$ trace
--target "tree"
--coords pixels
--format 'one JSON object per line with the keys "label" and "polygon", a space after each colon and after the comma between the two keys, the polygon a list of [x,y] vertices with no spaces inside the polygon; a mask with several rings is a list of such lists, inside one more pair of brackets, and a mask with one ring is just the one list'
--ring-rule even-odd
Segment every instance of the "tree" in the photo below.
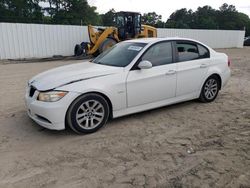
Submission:
{"label": "tree", "polygon": [[216,10],[209,6],[198,7],[196,11],[194,12],[191,10],[184,9],[180,9],[171,14],[169,19],[167,21],[165,26],[169,28],[181,28],[202,29],[218,29],[237,30],[241,30],[246,29],[246,36],[250,35],[250,21],[249,17],[245,14],[241,13],[236,10],[235,6],[231,5],[229,5],[225,3],[218,9],[220,10]]}
{"label": "tree", "polygon": [[113,24],[113,20],[115,15],[115,11],[113,8],[111,9],[107,12],[106,13],[101,15],[102,21],[103,26],[112,26]]}
{"label": "tree", "polygon": [[[111,9],[107,13],[100,15],[96,12],[96,7],[90,6],[86,0],[0,0],[0,22],[33,23],[65,24],[78,25],[89,25],[87,24],[109,26],[113,25],[113,21],[115,10]],[[247,15],[237,11],[234,5],[229,5],[225,3],[217,10],[216,10],[209,6],[198,7],[196,11],[188,10],[184,8],[177,10],[171,14],[167,22],[162,21],[162,16],[157,14],[156,12],[150,12],[142,15],[142,23],[156,27],[180,28],[201,29],[217,29],[246,30],[246,35],[250,36],[250,20]],[[42,8],[40,5],[41,2],[45,2]]]}
{"label": "tree", "polygon": [[142,23],[148,25],[150,25],[155,27],[158,25],[156,24],[161,25],[162,25],[163,22],[161,21],[162,17],[162,16],[157,14],[154,12],[151,12],[143,14],[142,19]]}
{"label": "tree", "polygon": [[178,10],[171,14],[169,19],[168,20],[166,24],[167,27],[176,28],[191,28],[192,24],[194,20],[193,17],[193,13],[191,9],[188,10],[185,8]]}
{"label": "tree", "polygon": [[249,16],[243,13],[238,13],[236,26],[237,28],[241,28],[242,30],[244,29],[246,30],[246,34],[244,35],[249,36],[250,36],[250,18],[248,17]]}
{"label": "tree", "polygon": [[191,27],[191,28],[208,29],[214,29],[218,27],[217,20],[217,11],[211,7],[209,6],[206,6],[202,7],[198,7],[198,9],[193,13],[194,21]]}
{"label": "tree", "polygon": [[219,7],[220,12],[224,13],[227,12],[237,12],[236,7],[233,5],[229,5],[226,3],[224,3],[224,5],[223,3],[221,7]]}
{"label": "tree", "polygon": [[[85,25],[90,24],[97,25],[101,24],[101,19],[99,15],[96,11],[96,7],[93,7],[88,4],[87,0],[0,0],[0,22],[17,22],[30,23],[45,23],[60,24]],[[45,2],[49,5],[43,8],[38,4],[41,2]]]}
{"label": "tree", "polygon": [[102,22],[99,15],[96,11],[96,7],[92,7],[88,4],[87,0],[47,0],[45,1],[49,3],[49,7],[45,7],[44,10],[49,14],[52,19],[52,22],[57,24],[61,24],[82,25],[86,25],[90,24],[94,25],[98,25]]}
{"label": "tree", "polygon": [[[237,29],[236,25],[237,21],[238,13],[236,10],[235,6],[224,3],[219,9],[217,17],[218,23],[219,21],[219,25],[218,29],[229,29],[234,30],[232,29]],[[241,29],[240,27],[239,29]]]}
{"label": "tree", "polygon": [[40,23],[41,23],[43,18],[43,15],[41,7],[39,5],[39,0],[2,0],[0,3],[0,13],[1,11],[0,18],[0,22],[30,22],[35,23],[33,22]]}

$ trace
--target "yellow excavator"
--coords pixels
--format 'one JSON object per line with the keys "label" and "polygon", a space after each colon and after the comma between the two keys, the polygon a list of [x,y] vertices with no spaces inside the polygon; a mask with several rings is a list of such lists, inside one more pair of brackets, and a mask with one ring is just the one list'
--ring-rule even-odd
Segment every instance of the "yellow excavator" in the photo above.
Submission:
{"label": "yellow excavator", "polygon": [[141,14],[136,12],[126,12],[122,11],[115,14],[114,21],[114,26],[106,27],[107,28],[101,27],[97,28],[93,26],[89,25],[88,27],[89,39],[90,42],[83,42],[75,46],[74,53],[76,57],[81,55],[85,56],[90,55],[96,56],[117,43],[121,41],[138,38],[153,37],[157,37],[157,29],[153,27],[146,25],[141,25]]}

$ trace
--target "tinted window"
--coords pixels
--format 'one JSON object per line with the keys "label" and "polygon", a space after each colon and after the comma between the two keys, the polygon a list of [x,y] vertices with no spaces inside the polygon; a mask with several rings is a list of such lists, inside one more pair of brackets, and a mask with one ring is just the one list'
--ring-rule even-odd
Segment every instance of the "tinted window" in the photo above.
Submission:
{"label": "tinted window", "polygon": [[112,66],[123,67],[127,66],[135,57],[144,47],[146,44],[147,43],[142,43],[126,42],[122,42],[124,43],[119,43],[107,50],[101,54],[95,59],[93,61],[94,63]]}
{"label": "tinted window", "polygon": [[203,46],[198,44],[199,56],[199,58],[209,58],[209,51],[207,50],[208,49]]}
{"label": "tinted window", "polygon": [[180,61],[187,61],[197,59],[199,58],[199,52],[196,44],[183,42],[178,42],[176,43],[177,45],[177,49],[179,60]]}
{"label": "tinted window", "polygon": [[171,42],[161,42],[163,43],[159,43],[151,47],[143,56],[141,60],[147,60],[151,62],[153,66],[156,66],[168,64],[173,62],[172,57],[172,47]]}

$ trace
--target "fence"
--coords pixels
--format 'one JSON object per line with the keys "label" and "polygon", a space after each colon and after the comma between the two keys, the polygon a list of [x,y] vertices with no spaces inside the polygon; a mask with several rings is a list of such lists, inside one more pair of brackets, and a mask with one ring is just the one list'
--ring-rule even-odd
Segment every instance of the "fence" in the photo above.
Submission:
{"label": "fence", "polygon": [[208,30],[188,29],[158,29],[158,37],[166,37],[166,36],[170,37],[174,37],[178,36],[179,37],[183,37],[195,39],[206,44],[207,45],[213,48],[234,48],[234,47],[238,48],[242,48],[245,34],[245,31],[235,30]]}
{"label": "fence", "polygon": [[[34,58],[38,58],[51,57],[55,55],[69,56],[73,55],[74,45],[83,41],[89,41],[88,32],[86,26],[58,25],[29,24],[28,24],[0,23],[0,59],[13,59]],[[158,37],[183,37],[192,38],[200,41],[214,48],[227,48],[236,47],[240,48],[243,46],[243,42],[245,31],[212,30],[199,30],[177,29],[158,29]]]}
{"label": "fence", "polygon": [[87,27],[85,26],[50,25],[36,24],[20,24],[4,23],[0,23],[0,59],[9,59],[32,58],[36,58],[51,57],[55,55],[59,55],[68,56],[73,55],[73,51],[75,44],[85,40],[89,41]]}

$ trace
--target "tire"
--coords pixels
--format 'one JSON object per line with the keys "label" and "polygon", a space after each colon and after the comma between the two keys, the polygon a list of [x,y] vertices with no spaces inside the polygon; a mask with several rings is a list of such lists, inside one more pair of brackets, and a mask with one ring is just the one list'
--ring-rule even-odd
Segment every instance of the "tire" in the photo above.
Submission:
{"label": "tire", "polygon": [[216,98],[218,94],[220,87],[220,82],[218,77],[214,75],[213,75],[209,77],[205,82],[202,88],[199,99],[200,101],[205,103],[214,101]]}
{"label": "tire", "polygon": [[111,38],[106,38],[108,39],[105,39],[99,47],[98,49],[99,53],[101,53],[108,49],[109,48],[115,45],[116,44],[118,43],[113,39]]}
{"label": "tire", "polygon": [[75,45],[74,51],[74,55],[77,56],[79,56],[83,54],[83,50],[81,45],[77,44],[78,45]]}
{"label": "tire", "polygon": [[71,129],[77,133],[91,133],[95,132],[106,124],[107,120],[108,120],[110,111],[109,106],[106,100],[100,95],[92,93],[88,94],[86,94],[79,97],[74,101],[72,103],[69,108],[67,112],[66,119],[67,123]]}
{"label": "tire", "polygon": [[82,42],[80,45],[82,49],[82,54],[84,57],[88,55],[88,43],[86,42]]}

